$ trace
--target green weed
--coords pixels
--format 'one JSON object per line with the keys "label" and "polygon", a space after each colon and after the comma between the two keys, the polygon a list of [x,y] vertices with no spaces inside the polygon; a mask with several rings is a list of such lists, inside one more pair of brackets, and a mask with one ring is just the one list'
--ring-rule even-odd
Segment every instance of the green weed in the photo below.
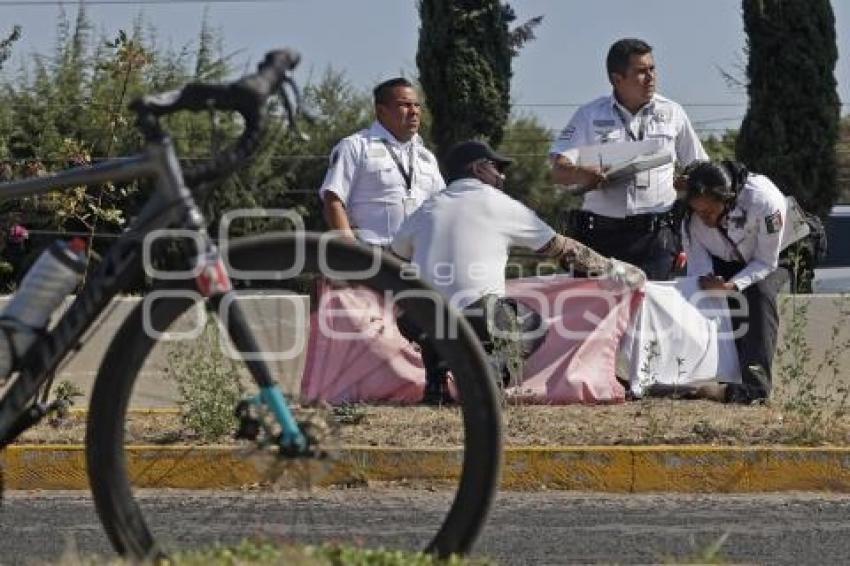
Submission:
{"label": "green weed", "polygon": [[204,441],[209,442],[215,441],[232,432],[236,425],[234,410],[245,391],[240,370],[242,365],[226,357],[219,344],[220,331],[216,323],[209,323],[201,336],[195,340],[174,343],[168,354],[169,368],[168,373],[178,386],[178,404],[183,422],[188,427]]}
{"label": "green weed", "polygon": [[[827,340],[823,354],[819,360],[814,359],[813,350],[807,340],[806,331],[809,325],[809,300],[796,295],[789,295],[780,299],[780,315],[786,323],[783,338],[777,348],[777,358],[774,365],[778,370],[779,383],[782,389],[781,407],[791,415],[790,424],[794,427],[793,436],[797,442],[809,444],[819,443],[829,440],[833,424],[847,412],[850,387],[846,375],[842,375],[838,357],[850,347],[850,336],[847,331],[850,320],[850,297],[842,295],[833,300],[834,311],[837,315],[830,330],[824,333]],[[818,386],[818,382],[828,384]]]}

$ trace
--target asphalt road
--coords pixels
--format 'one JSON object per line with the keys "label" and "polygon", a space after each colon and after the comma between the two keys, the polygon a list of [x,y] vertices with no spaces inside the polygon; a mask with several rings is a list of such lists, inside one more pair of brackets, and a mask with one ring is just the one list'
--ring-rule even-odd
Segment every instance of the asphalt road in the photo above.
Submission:
{"label": "asphalt road", "polygon": [[[517,493],[501,493],[486,529],[476,548],[476,555],[491,557],[501,564],[642,563],[693,563],[714,544],[721,543],[719,555],[727,563],[800,564],[842,564],[850,562],[850,496],[799,494],[755,496],[610,495],[555,492]],[[80,492],[14,492],[7,494],[0,516],[0,563],[19,564],[37,561],[54,562],[67,553],[112,555],[87,494]],[[447,497],[441,493],[392,490],[376,500],[374,490],[351,490],[327,500],[311,500],[310,529],[323,534],[333,529],[325,519],[342,520],[356,526],[361,540],[368,545],[404,546],[428,527],[429,509],[442,508]],[[231,509],[229,497],[214,493],[182,492],[161,496],[149,493],[144,502],[160,512],[162,532],[182,532],[190,546],[210,543],[233,531],[233,517],[221,509]],[[387,511],[393,506],[407,519],[402,523]],[[380,501],[377,510],[369,504]]]}

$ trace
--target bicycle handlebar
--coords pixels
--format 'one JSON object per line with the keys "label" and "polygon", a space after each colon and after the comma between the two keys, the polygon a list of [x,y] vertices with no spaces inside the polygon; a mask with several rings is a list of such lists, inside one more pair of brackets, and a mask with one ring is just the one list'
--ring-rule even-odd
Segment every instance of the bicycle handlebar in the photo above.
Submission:
{"label": "bicycle handlebar", "polygon": [[[258,150],[264,129],[265,103],[272,94],[279,92],[283,98],[284,106],[291,125],[295,128],[295,114],[300,103],[300,95],[290,73],[299,63],[300,55],[293,50],[285,49],[268,52],[256,72],[229,84],[190,83],[178,90],[141,97],[131,102],[130,107],[137,115],[137,125],[147,141],[161,140],[164,134],[158,118],[181,111],[219,110],[236,112],[244,118],[245,126],[239,139],[233,147],[221,153],[212,162],[185,168],[183,175],[187,185],[195,185],[230,173],[249,159]],[[296,99],[294,108],[284,88],[285,83],[291,87]]]}

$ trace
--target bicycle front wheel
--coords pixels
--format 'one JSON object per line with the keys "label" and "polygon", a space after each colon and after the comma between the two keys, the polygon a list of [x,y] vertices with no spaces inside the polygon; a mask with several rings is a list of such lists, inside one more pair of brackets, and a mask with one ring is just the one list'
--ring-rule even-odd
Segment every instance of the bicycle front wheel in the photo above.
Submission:
{"label": "bicycle front wheel", "polygon": [[[226,344],[202,332],[184,332],[198,303],[182,291],[154,292],[133,310],[117,333],[104,358],[93,390],[86,442],[88,471],[96,508],[115,550],[134,559],[147,559],[210,543],[235,543],[247,539],[293,543],[334,543],[425,550],[442,557],[468,551],[481,529],[498,482],[501,454],[501,421],[496,385],[479,342],[463,317],[419,281],[403,275],[399,261],[360,246],[310,233],[246,238],[228,246],[225,255],[237,284],[263,290],[239,296],[238,302],[264,297],[258,317],[267,319],[291,318],[268,312],[275,296],[297,301],[291,292],[275,292],[276,280],[309,275],[332,276],[337,286],[351,284],[383,297],[406,296],[395,304],[425,333],[433,337],[434,346],[451,371],[459,402],[449,407],[397,406],[363,403],[330,406],[326,403],[296,406],[296,415],[310,428],[323,430],[316,457],[291,460],[253,440],[234,441],[233,411],[237,400],[250,385],[251,362],[237,361],[251,356],[220,355]],[[175,396],[181,412],[147,409]],[[202,420],[217,421],[216,444],[212,447]],[[293,381],[284,371],[276,377],[280,383]],[[441,335],[440,328],[455,328],[455,335]],[[286,369],[287,364],[270,363],[271,367]],[[196,336],[176,342],[169,338]]]}

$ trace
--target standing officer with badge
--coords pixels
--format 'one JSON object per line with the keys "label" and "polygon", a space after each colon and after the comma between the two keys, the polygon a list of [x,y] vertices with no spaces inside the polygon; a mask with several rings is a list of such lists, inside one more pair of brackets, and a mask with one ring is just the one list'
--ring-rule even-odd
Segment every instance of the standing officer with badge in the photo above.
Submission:
{"label": "standing officer with badge", "polygon": [[564,153],[585,146],[654,140],[682,166],[708,157],[688,118],[680,105],[656,93],[656,69],[651,46],[639,39],[622,39],[611,45],[606,62],[608,75],[614,93],[599,98],[579,108],[550,149],[554,183],[565,185],[578,185],[592,189],[584,193],[582,209],[571,212],[568,229],[570,235],[605,256],[611,256],[638,266],[653,280],[669,280],[678,252],[678,220],[672,210],[677,195],[674,186],[674,164],[670,163],[623,178],[609,181],[599,164],[573,163]]}
{"label": "standing officer with badge", "polygon": [[369,128],[342,139],[332,151],[329,167],[319,193],[322,200],[324,217],[330,228],[352,238],[356,237],[366,243],[384,247],[388,246],[403,220],[410,215],[430,196],[445,188],[436,159],[424,146],[418,132],[420,125],[421,106],[412,84],[404,78],[394,78],[380,84],[373,90],[376,116],[376,120]]}
{"label": "standing officer with badge", "polygon": [[689,208],[682,225],[683,244],[688,257],[687,272],[689,276],[698,276],[701,290],[729,293],[729,303],[743,383],[725,385],[725,402],[748,403],[763,401],[769,397],[772,379],[771,369],[776,346],[778,324],[777,295],[786,280],[787,271],[778,268],[779,253],[795,239],[793,228],[787,227],[787,199],[767,177],[748,173],[744,167],[731,161],[695,163],[688,169],[685,196]]}
{"label": "standing officer with badge", "polygon": [[[436,158],[423,144],[419,135],[421,106],[412,84],[404,78],[394,78],[377,85],[373,91],[376,119],[371,126],[341,140],[331,153],[330,164],[319,193],[323,203],[323,214],[329,227],[344,236],[384,248],[389,247],[401,224],[427,199],[445,188]],[[420,345],[428,383],[439,383],[448,370],[436,357],[435,350]],[[415,327],[403,316],[397,321],[402,333],[412,341],[418,339]]]}

